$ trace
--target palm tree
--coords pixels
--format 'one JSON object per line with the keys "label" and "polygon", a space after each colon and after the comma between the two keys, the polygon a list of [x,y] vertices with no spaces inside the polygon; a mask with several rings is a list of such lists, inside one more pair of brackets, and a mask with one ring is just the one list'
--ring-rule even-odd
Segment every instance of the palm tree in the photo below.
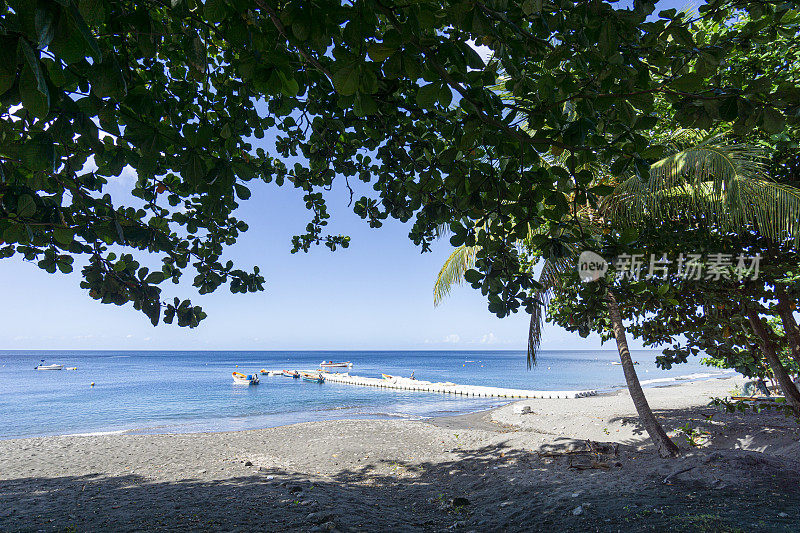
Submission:
{"label": "palm tree", "polygon": [[[712,137],[674,153],[651,166],[649,179],[643,180],[633,175],[621,182],[596,213],[586,209],[573,215],[582,219],[589,228],[605,223],[621,226],[634,226],[645,222],[686,219],[687,215],[704,217],[710,224],[722,229],[739,230],[755,225],[766,236],[776,240],[792,235],[797,243],[800,233],[800,190],[765,180],[759,149],[750,145],[724,143],[722,137]],[[679,450],[666,434],[650,408],[640,384],[631,359],[624,326],[614,290],[609,287],[606,294],[606,302],[628,389],[643,425],[662,456],[675,456]],[[566,271],[573,268],[577,250],[570,250],[574,257],[544,262],[539,281],[542,288],[535,296],[539,303],[532,312],[528,342],[528,365],[534,364],[540,342],[545,309],[561,275]],[[440,271],[434,286],[434,304],[438,305],[454,284],[462,282],[465,272],[474,266],[478,251],[476,247],[461,246],[452,253]],[[695,132],[680,131],[678,138],[694,137]],[[793,391],[784,391],[788,399]]]}

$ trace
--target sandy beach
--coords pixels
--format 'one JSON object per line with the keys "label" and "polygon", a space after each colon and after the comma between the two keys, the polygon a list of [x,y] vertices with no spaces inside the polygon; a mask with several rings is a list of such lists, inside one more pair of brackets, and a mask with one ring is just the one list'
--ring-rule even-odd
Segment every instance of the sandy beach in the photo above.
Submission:
{"label": "sandy beach", "polygon": [[[800,519],[800,424],[775,413],[726,413],[708,405],[710,398],[726,396],[742,380],[726,378],[645,390],[652,407],[684,452],[678,459],[660,459],[648,445],[627,392],[570,400],[525,400],[483,413],[426,420],[347,420],[308,423],[253,431],[167,435],[103,435],[48,437],[0,441],[0,531],[193,530],[224,531],[632,531],[798,531]],[[702,432],[701,446],[691,446],[677,428],[687,425]]]}

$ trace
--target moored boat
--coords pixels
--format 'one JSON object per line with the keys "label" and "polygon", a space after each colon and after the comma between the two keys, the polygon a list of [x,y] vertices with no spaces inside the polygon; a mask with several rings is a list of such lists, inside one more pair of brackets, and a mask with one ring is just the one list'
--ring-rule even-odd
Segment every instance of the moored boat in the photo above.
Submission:
{"label": "moored boat", "polygon": [[47,365],[43,364],[40,364],[35,367],[35,370],[61,370],[63,369],[63,365],[57,364],[51,364]]}
{"label": "moored boat", "polygon": [[324,361],[320,363],[320,368],[353,368],[353,363],[348,361],[344,362]]}
{"label": "moored boat", "polygon": [[285,370],[281,374],[285,377],[290,377],[296,379],[300,377],[300,376],[299,372],[295,371],[291,371]]}
{"label": "moored boat", "polygon": [[257,374],[245,374],[238,372],[232,372],[234,384],[247,385],[255,385],[259,383],[259,379]]}
{"label": "moored boat", "polygon": [[301,375],[302,379],[307,382],[324,383],[325,379],[322,375],[318,374],[303,372]]}

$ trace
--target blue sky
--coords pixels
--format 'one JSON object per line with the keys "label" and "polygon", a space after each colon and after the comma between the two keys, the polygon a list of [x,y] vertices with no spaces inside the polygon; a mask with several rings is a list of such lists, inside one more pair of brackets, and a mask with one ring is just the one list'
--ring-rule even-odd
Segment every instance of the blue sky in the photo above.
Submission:
{"label": "blue sky", "polygon": [[[251,182],[252,196],[236,213],[251,226],[227,255],[243,268],[259,265],[267,281],[264,293],[232,295],[225,287],[210,295],[199,296],[189,284],[163,284],[165,296],[189,297],[207,311],[209,317],[195,330],[167,325],[152,327],[145,316],[128,306],[120,307],[99,304],[79,288],[79,267],[72,275],[50,274],[16,257],[0,261],[4,315],[0,329],[0,349],[22,350],[27,349],[257,350],[348,349],[525,349],[529,317],[523,313],[499,319],[487,311],[485,298],[467,285],[455,288],[448,300],[434,310],[431,286],[440,267],[452,249],[446,239],[436,243],[432,253],[421,254],[407,237],[409,226],[390,220],[381,229],[371,229],[347,207],[349,196],[341,184],[327,195],[332,216],[331,232],[351,235],[351,247],[333,252],[321,246],[308,253],[289,254],[291,237],[303,230],[309,219],[299,192],[289,188]],[[543,349],[601,349],[599,338],[594,335],[586,339],[549,325],[544,330]],[[134,178],[129,172],[111,183],[112,196],[124,196]],[[661,2],[660,9],[670,7],[678,2]],[[606,343],[602,349],[615,349],[614,343]],[[632,338],[631,348],[640,347]]]}
{"label": "blue sky", "polygon": [[[438,270],[452,249],[446,239],[435,244],[433,253],[421,254],[407,237],[408,226],[391,220],[381,229],[371,229],[347,207],[348,194],[340,188],[328,194],[333,218],[331,230],[351,235],[351,247],[333,252],[321,246],[308,253],[290,254],[290,237],[303,229],[308,220],[299,191],[252,182],[253,195],[236,213],[251,226],[227,255],[245,269],[259,264],[267,281],[265,292],[237,296],[222,288],[212,295],[198,295],[189,284],[164,284],[165,295],[189,296],[210,314],[196,330],[167,325],[152,327],[146,318],[128,306],[120,307],[98,304],[79,288],[80,274],[49,274],[15,257],[0,262],[0,277],[3,281],[4,313],[0,335],[1,349],[260,349],[525,349],[528,315],[519,314],[500,320],[490,313],[481,294],[467,286],[456,287],[449,299],[435,310],[432,303],[432,285]],[[582,339],[556,328],[547,327],[544,349],[599,348],[598,339]],[[131,177],[124,174],[112,186],[112,195],[130,186]]]}

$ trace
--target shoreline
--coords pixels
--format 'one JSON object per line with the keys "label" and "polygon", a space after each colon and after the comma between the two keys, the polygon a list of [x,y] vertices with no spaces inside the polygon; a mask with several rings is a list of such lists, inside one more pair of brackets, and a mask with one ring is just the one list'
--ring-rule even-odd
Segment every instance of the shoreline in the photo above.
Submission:
{"label": "shoreline", "polygon": [[[733,377],[648,389],[647,395],[657,416],[684,453],[679,459],[659,459],[640,427],[628,392],[570,400],[523,400],[481,412],[421,420],[344,420],[309,422],[264,429],[192,434],[61,436],[0,440],[0,530],[8,531],[115,530],[237,530],[257,526],[274,531],[531,531],[685,529],[687,517],[712,517],[712,530],[738,527],[792,531],[800,525],[800,427],[797,422],[769,413],[726,413],[707,407],[710,396],[721,396],[743,380]],[[702,429],[709,439],[702,447],[690,447],[677,431],[687,423]],[[587,454],[586,446],[600,446],[605,452]],[[519,408],[526,406],[534,412],[524,415]]]}
{"label": "shoreline", "polygon": [[[423,421],[441,418],[455,417],[496,410],[526,400],[498,397],[485,400],[499,404],[489,407],[482,407],[453,414],[411,415],[376,413],[367,413],[351,416],[314,418],[311,413],[327,413],[350,409],[338,407],[318,410],[292,412],[291,415],[302,415],[283,422],[240,429],[201,429],[181,428],[199,423],[200,426],[207,426],[217,422],[276,416],[271,413],[232,418],[228,417],[179,420],[166,424],[153,421],[153,425],[142,425],[134,428],[118,429],[105,428],[94,431],[79,431],[72,433],[48,433],[18,436],[0,436],[0,441],[51,437],[121,435],[167,435],[228,433],[290,426],[298,424],[340,420],[406,420]],[[696,373],[673,377],[641,381],[644,390],[678,386],[691,383],[727,379],[734,376],[741,377],[734,371],[729,370],[716,373]],[[627,388],[623,384],[616,387],[596,390],[596,396],[600,397],[617,394]],[[564,398],[547,398],[543,402],[556,402],[570,399]],[[441,393],[427,393],[441,395],[444,399],[451,395]]]}

